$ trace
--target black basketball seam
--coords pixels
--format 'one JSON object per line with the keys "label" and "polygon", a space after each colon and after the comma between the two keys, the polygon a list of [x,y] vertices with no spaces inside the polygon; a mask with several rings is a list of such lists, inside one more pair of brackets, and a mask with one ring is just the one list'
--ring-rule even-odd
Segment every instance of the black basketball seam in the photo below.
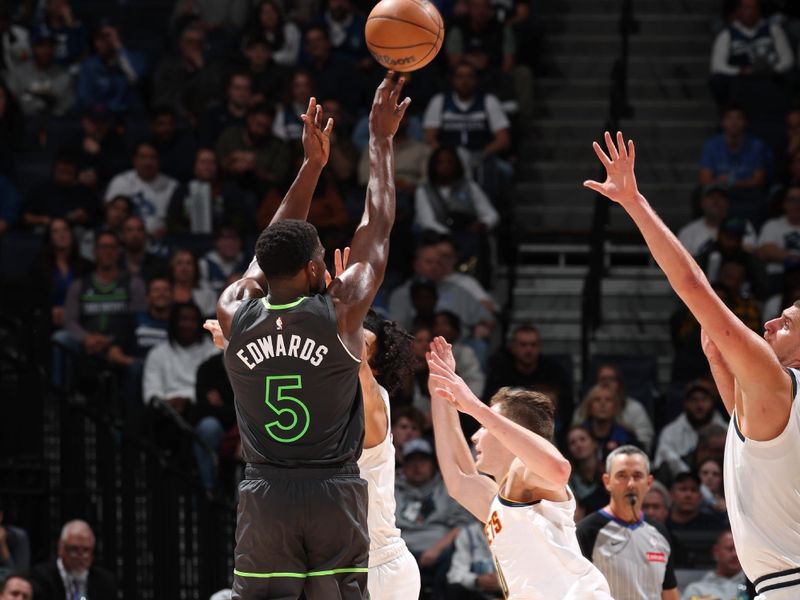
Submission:
{"label": "black basketball seam", "polygon": [[381,20],[385,20],[396,21],[404,23],[415,26],[428,32],[436,36],[437,40],[439,36],[439,31],[433,31],[415,22],[393,16],[386,16],[378,15],[376,16],[370,16],[368,21],[374,19]]}
{"label": "black basketball seam", "polygon": [[431,46],[430,42],[423,43],[405,46],[381,46],[374,44],[369,44],[369,46],[373,48],[377,48],[387,50],[398,50],[411,48],[415,48],[419,46]]}
{"label": "black basketball seam", "polygon": [[438,12],[438,10],[434,8],[439,16],[440,18],[438,22],[434,17],[434,16],[428,8],[430,6],[431,6],[430,2],[426,2],[418,0],[412,0],[422,8],[431,19],[435,27],[440,30],[443,29],[443,21],[441,20],[441,16]]}

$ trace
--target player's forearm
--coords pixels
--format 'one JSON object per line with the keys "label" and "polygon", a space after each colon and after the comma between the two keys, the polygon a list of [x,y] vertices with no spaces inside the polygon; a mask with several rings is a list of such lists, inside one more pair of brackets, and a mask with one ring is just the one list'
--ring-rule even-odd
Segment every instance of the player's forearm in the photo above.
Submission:
{"label": "player's forearm", "polygon": [[436,451],[444,481],[451,495],[459,490],[463,477],[477,475],[477,471],[470,451],[463,434],[457,410],[448,404],[444,399],[432,395],[432,418],[435,435],[435,443]]}
{"label": "player's forearm", "polygon": [[714,380],[721,398],[729,414],[731,414],[735,405],[735,381],[732,372],[722,358],[718,359],[709,359],[709,364],[712,376]]}
{"label": "player's forearm", "polygon": [[283,199],[273,218],[271,223],[287,219],[295,219],[306,220],[308,215],[311,203],[323,166],[317,162],[312,161],[306,158],[301,166],[295,179]]}

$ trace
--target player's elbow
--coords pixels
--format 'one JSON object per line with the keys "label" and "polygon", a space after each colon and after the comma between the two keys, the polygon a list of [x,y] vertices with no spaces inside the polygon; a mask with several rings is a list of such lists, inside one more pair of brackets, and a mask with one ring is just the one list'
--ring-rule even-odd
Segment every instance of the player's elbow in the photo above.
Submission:
{"label": "player's elbow", "polygon": [[553,483],[559,488],[565,487],[568,483],[571,473],[571,465],[567,459],[560,457],[553,466]]}

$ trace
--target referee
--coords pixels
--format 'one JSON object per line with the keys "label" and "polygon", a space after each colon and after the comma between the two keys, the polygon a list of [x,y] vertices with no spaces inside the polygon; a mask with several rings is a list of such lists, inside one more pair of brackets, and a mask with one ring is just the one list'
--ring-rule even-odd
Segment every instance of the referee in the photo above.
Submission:
{"label": "referee", "polygon": [[610,501],[607,506],[585,517],[577,526],[577,537],[583,553],[606,577],[613,597],[617,600],[651,600],[659,597],[663,600],[679,600],[668,533],[662,524],[647,519],[640,509],[653,480],[647,455],[637,447],[625,444],[608,455],[603,481],[610,495]]}

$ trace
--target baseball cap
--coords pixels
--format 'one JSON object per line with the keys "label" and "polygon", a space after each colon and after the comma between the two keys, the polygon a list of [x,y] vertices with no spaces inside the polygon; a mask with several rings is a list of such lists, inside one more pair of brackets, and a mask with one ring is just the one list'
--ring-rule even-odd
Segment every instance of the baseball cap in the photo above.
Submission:
{"label": "baseball cap", "polygon": [[431,444],[426,440],[422,438],[414,438],[403,445],[403,459],[413,454],[423,454],[433,458],[434,454]]}
{"label": "baseball cap", "polygon": [[711,183],[704,186],[702,190],[702,194],[704,197],[712,193],[716,192],[721,194],[725,196],[726,198],[729,197],[729,189],[726,185],[719,183]]}
{"label": "baseball cap", "polygon": [[725,232],[743,236],[747,229],[747,224],[744,219],[737,217],[728,217],[720,224],[719,229],[720,232]]}

